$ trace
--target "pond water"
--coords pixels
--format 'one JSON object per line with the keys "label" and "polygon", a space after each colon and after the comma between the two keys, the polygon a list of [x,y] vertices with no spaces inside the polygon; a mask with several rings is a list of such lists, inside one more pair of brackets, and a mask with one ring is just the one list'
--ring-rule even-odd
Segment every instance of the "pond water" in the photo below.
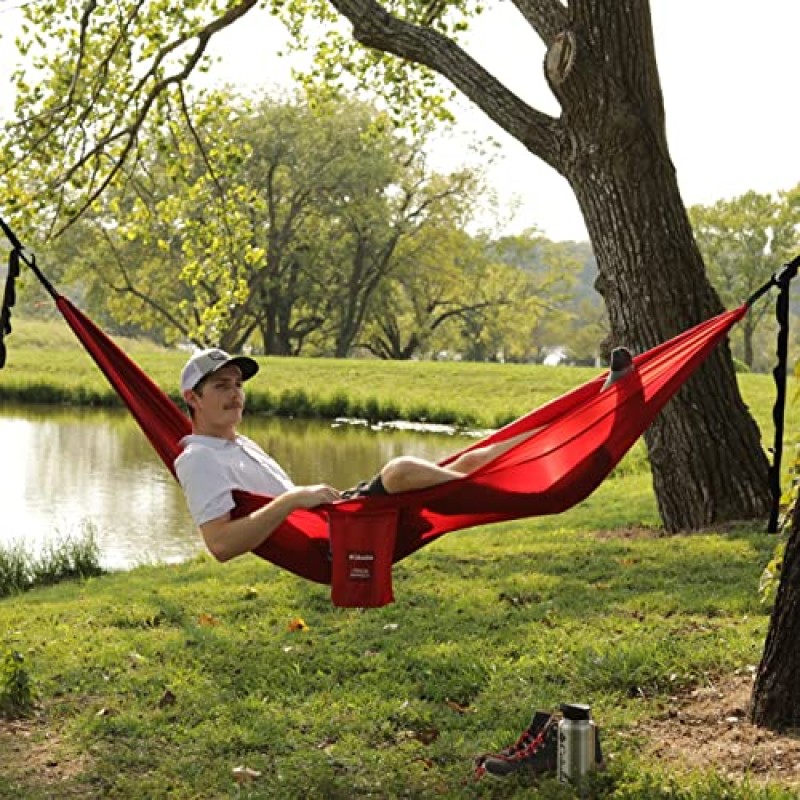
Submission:
{"label": "pond water", "polygon": [[[187,512],[181,490],[129,415],[122,410],[0,406],[0,547],[21,543],[28,552],[35,552],[48,542],[82,534],[88,525],[94,530],[101,552],[102,564],[108,568],[127,568],[144,563],[181,561],[202,549],[202,542]],[[388,458],[405,453],[438,460],[467,444],[467,437],[402,430],[371,430],[365,426],[251,417],[245,419],[241,432],[257,441],[280,462],[298,484],[326,482],[343,489],[373,474]]]}

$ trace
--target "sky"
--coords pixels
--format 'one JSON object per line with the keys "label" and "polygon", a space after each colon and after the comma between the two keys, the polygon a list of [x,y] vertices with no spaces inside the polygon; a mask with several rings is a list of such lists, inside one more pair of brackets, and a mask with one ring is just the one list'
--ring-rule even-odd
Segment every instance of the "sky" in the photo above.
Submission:
{"label": "sky", "polygon": [[[659,0],[651,0],[656,51],[665,103],[669,145],[685,204],[708,204],[753,190],[765,193],[786,190],[800,183],[800,105],[797,85],[800,68],[796,53],[796,39],[800,26],[799,0]],[[431,152],[432,163],[441,170],[476,163],[470,144],[495,139],[498,144],[496,162],[488,166],[487,178],[499,202],[499,216],[486,222],[509,234],[534,226],[554,241],[588,239],[578,206],[566,181],[504,132],[463,97],[456,106],[457,130]],[[558,114],[558,107],[542,75],[543,45],[508,2],[499,2],[479,20],[465,47],[480,63],[527,102],[545,113]],[[249,88],[279,88],[289,86],[289,64],[276,56],[286,38],[280,24],[265,14],[249,16],[213,39],[211,52],[220,59],[210,74],[213,80]],[[13,8],[26,0],[0,0],[0,114],[9,113],[11,97],[7,77],[16,61],[12,40],[21,15]]]}

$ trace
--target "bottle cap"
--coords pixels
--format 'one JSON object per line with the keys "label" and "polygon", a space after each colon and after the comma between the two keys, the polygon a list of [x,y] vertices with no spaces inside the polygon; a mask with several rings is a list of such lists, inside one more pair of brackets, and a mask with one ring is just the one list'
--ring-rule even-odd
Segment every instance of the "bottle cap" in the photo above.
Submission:
{"label": "bottle cap", "polygon": [[589,705],[581,704],[569,704],[565,703],[559,706],[564,718],[575,721],[586,720],[591,720],[591,709]]}

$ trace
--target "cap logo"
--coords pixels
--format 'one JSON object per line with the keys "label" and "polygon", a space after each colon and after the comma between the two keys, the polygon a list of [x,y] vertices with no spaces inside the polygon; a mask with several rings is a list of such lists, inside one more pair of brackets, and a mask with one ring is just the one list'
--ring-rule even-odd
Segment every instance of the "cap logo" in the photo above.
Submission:
{"label": "cap logo", "polygon": [[215,361],[223,361],[228,359],[230,357],[225,353],[218,350],[214,350],[207,353],[207,356],[211,359]]}

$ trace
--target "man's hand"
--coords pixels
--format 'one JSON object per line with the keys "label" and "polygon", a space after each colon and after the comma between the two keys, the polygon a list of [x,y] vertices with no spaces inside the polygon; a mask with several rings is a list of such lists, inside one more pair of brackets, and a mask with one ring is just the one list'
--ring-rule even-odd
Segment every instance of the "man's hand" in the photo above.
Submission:
{"label": "man's hand", "polygon": [[340,491],[326,484],[318,484],[316,485],[296,487],[285,493],[296,508],[302,508],[306,509],[315,507],[326,503],[330,503],[340,499],[341,495]]}

